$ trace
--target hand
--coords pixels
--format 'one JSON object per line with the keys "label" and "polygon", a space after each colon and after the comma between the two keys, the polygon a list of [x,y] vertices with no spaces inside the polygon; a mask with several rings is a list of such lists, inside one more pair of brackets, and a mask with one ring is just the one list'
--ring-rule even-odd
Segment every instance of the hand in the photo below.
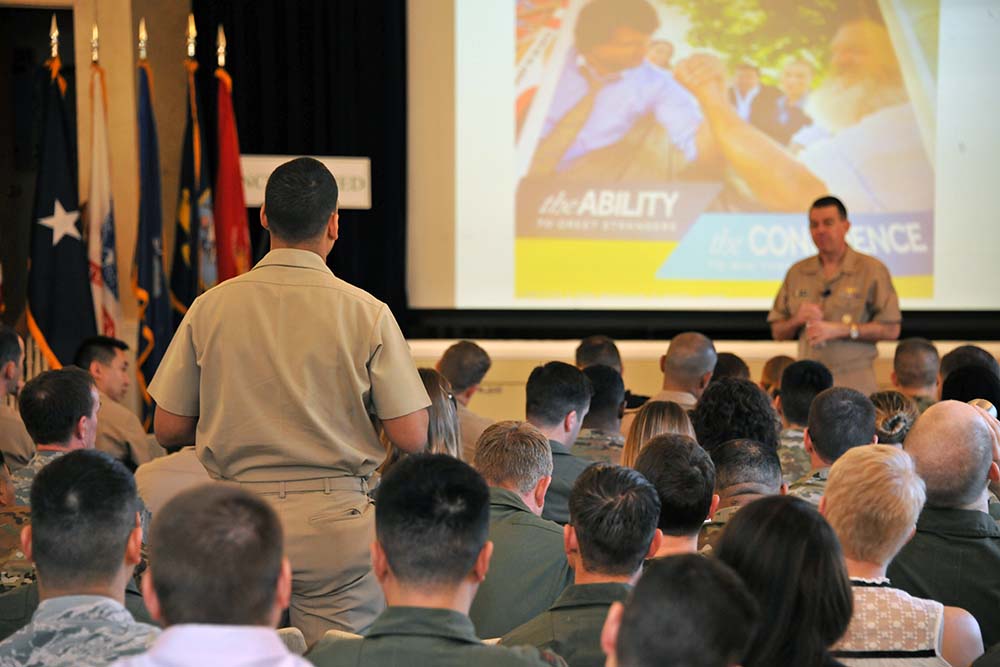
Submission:
{"label": "hand", "polygon": [[801,304],[794,317],[800,322],[807,323],[816,320],[823,320],[823,313],[822,309],[818,304],[810,302],[806,302]]}
{"label": "hand", "polygon": [[993,447],[993,460],[1000,465],[1000,422],[984,409],[977,406],[972,406],[980,413],[990,430]]}
{"label": "hand", "polygon": [[810,320],[806,325],[806,338],[809,344],[814,347],[820,346],[827,341],[845,337],[845,325],[837,322],[831,322],[820,320]]}
{"label": "hand", "polygon": [[705,53],[699,53],[678,62],[674,69],[674,75],[677,81],[685,87],[702,102],[707,97],[715,97],[726,100],[726,70],[721,60],[716,56]]}

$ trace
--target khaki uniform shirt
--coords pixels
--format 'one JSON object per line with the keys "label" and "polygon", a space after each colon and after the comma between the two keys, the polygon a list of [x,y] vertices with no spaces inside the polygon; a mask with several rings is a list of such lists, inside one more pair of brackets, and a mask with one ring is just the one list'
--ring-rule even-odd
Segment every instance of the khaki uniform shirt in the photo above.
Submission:
{"label": "khaki uniform shirt", "polygon": [[786,483],[791,484],[804,477],[811,471],[811,455],[806,451],[804,443],[804,430],[788,428],[781,431],[778,452],[783,478]]}
{"label": "khaki uniform shirt", "polygon": [[552,480],[546,494],[542,518],[564,525],[569,522],[569,497],[573,486],[577,478],[592,462],[578,457],[571,454],[570,448],[556,441],[549,440],[553,457],[553,469]]}
{"label": "khaki uniform shirt", "polygon": [[187,489],[211,481],[211,477],[198,459],[194,447],[190,446],[165,457],[161,457],[140,466],[135,472],[135,479],[139,495],[151,513],[155,515],[170,499]]}
{"label": "khaki uniform shirt", "polygon": [[[867,322],[898,323],[902,321],[898,298],[887,268],[876,258],[859,253],[848,247],[839,274],[830,280],[825,279],[818,255],[800,261],[790,267],[766,321],[770,323],[784,321],[792,317],[803,303],[816,303],[822,307],[825,321],[862,324]],[[875,342],[845,339],[830,340],[814,348],[807,343],[804,326],[799,333],[799,358],[816,360],[827,366],[833,375],[835,385],[853,388],[867,395],[877,390],[873,366],[877,353]]]}
{"label": "khaki uniform shirt", "polygon": [[698,541],[698,549],[702,552],[709,553],[714,549],[721,534],[727,523],[744,505],[733,505],[716,511],[711,520],[705,523],[700,530]]}
{"label": "khaki uniform shirt", "polygon": [[574,579],[566,558],[563,543],[563,530],[559,525],[541,518],[532,513],[517,494],[506,489],[491,487],[489,539],[495,546],[487,576],[480,586],[469,613],[479,636],[486,638],[499,637],[547,609]]}
{"label": "khaki uniform shirt", "polygon": [[825,492],[825,488],[829,473],[830,468],[822,468],[798,480],[789,486],[788,495],[798,497],[809,502],[814,505],[818,506],[820,500]]}
{"label": "khaki uniform shirt", "polygon": [[317,667],[528,667],[565,666],[565,662],[557,656],[528,647],[509,648],[483,644],[477,636],[469,617],[452,610],[412,607],[389,607],[377,619],[362,639],[321,640],[307,656]]}
{"label": "khaki uniform shirt", "polygon": [[465,405],[457,402],[457,412],[459,420],[461,438],[462,458],[471,465],[474,460],[474,456],[478,439],[487,428],[494,423],[491,419],[483,417],[473,412]]}
{"label": "khaki uniform shirt", "polygon": [[620,464],[625,438],[621,432],[608,432],[586,428],[581,430],[579,436],[570,450],[573,455],[590,461]]}
{"label": "khaki uniform shirt", "polygon": [[30,508],[23,506],[13,506],[0,509],[0,592],[5,592],[24,585],[30,584],[36,580],[35,569],[33,563],[27,559],[22,549],[20,537],[24,526],[29,525],[31,516]]}
{"label": "khaki uniform shirt", "polygon": [[0,403],[0,450],[4,455],[5,461],[12,472],[26,465],[35,453],[35,446],[18,413],[13,409]]}
{"label": "khaki uniform shirt", "polygon": [[221,283],[195,300],[176,332],[148,390],[159,406],[172,413],[198,418],[196,441],[198,457],[212,476],[244,482],[300,480],[342,476],[369,477],[386,456],[372,421],[372,414],[383,420],[407,415],[430,405],[407,344],[387,306],[367,293],[335,277],[318,254],[298,249],[276,249],[268,253],[250,272]]}
{"label": "khaki uniform shirt", "polygon": [[154,436],[146,432],[138,418],[134,413],[102,392],[100,396],[101,404],[98,414],[97,434],[95,448],[135,467],[159,457],[164,456],[166,452],[156,441]]}
{"label": "khaki uniform shirt", "polygon": [[502,646],[528,645],[556,653],[574,667],[604,667],[606,658],[600,644],[601,634],[610,604],[626,600],[631,587],[621,583],[600,583],[594,584],[573,585],[563,592],[550,609],[507,634],[501,640]]}

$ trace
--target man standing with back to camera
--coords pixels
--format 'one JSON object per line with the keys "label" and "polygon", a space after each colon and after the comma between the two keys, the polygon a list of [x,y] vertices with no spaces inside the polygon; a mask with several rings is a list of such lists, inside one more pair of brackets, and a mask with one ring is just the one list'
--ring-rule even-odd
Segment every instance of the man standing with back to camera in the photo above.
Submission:
{"label": "man standing with back to camera", "polygon": [[426,445],[428,399],[404,339],[387,305],[334,276],[324,262],[338,237],[337,184],[328,170],[314,158],[299,158],[279,166],[267,181],[260,224],[271,233],[271,251],[248,273],[225,282],[203,294],[192,305],[176,333],[149,389],[157,404],[154,426],[159,442],[169,448],[195,443],[198,456],[212,477],[234,481],[269,500],[281,519],[287,533],[287,549],[294,573],[290,617],[311,645],[328,629],[363,632],[384,607],[384,599],[370,567],[368,546],[373,538],[374,512],[368,495],[369,480],[385,455],[371,417],[379,419],[390,441],[405,452],[419,451]]}
{"label": "man standing with back to camera", "polygon": [[775,340],[799,339],[799,359],[812,359],[823,363],[833,373],[835,386],[856,389],[867,396],[877,390],[873,364],[877,354],[875,343],[880,340],[894,340],[899,337],[902,319],[897,295],[888,270],[878,259],[855,251],[847,245],[846,238],[850,225],[844,204],[834,196],[824,196],[814,201],[809,211],[809,230],[819,254],[797,262],[789,270],[767,318]]}

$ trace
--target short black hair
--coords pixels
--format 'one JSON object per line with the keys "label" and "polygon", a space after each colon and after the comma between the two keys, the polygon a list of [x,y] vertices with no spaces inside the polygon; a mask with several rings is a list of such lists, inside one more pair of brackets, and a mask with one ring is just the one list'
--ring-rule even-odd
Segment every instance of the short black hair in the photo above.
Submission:
{"label": "short black hair", "polygon": [[840,199],[831,195],[826,195],[815,200],[810,207],[810,211],[817,208],[823,208],[833,206],[837,208],[839,215],[841,219],[847,219],[848,214],[846,207]]}
{"label": "short black hair", "polygon": [[689,437],[677,434],[664,434],[651,439],[641,451],[634,468],[646,477],[656,489],[661,505],[658,526],[665,534],[673,536],[685,536],[697,533],[706,519],[713,499],[716,477],[715,467],[708,453]]}
{"label": "short black hair", "polygon": [[546,426],[552,426],[562,421],[568,413],[575,410],[578,414],[589,408],[593,388],[590,381],[584,373],[572,365],[557,361],[553,361],[537,367],[531,372],[526,385],[526,415],[528,420]]}
{"label": "short black hair", "polygon": [[594,464],[583,471],[574,484],[569,499],[570,523],[575,530],[583,563],[588,571],[614,576],[632,575],[640,568],[646,556],[655,533],[660,512],[660,501],[654,486],[636,470],[611,464]]}
{"label": "short black hair", "polygon": [[776,450],[778,445],[780,432],[778,418],[769,398],[757,384],[747,380],[736,378],[725,378],[709,384],[691,414],[691,419],[699,444],[708,451],[728,440],[739,438],[750,438]]}
{"label": "short black hair", "polygon": [[712,451],[711,457],[715,466],[716,488],[720,491],[740,484],[750,484],[778,490],[782,483],[782,471],[779,457],[776,451],[756,441],[748,439],[734,439],[721,444]]}
{"label": "short black hair", "polygon": [[299,157],[281,165],[269,176],[265,189],[264,209],[269,229],[276,236],[290,243],[295,243],[313,239],[323,232],[331,216],[337,209],[339,192],[336,181],[325,165],[313,158]]}
{"label": "short black hair", "polygon": [[620,27],[629,27],[641,33],[650,35],[656,31],[660,24],[656,11],[647,0],[592,0],[581,9],[575,24],[574,33],[576,50],[583,53],[610,40],[615,30]]}
{"label": "short black hair", "polygon": [[575,362],[578,367],[585,368],[595,365],[604,365],[616,369],[620,374],[622,367],[622,363],[620,353],[613,339],[603,335],[594,335],[582,339],[575,352]]}
{"label": "short black hair", "polygon": [[973,345],[962,345],[950,351],[941,358],[940,369],[942,380],[946,380],[951,373],[959,368],[967,366],[979,366],[987,369],[996,375],[1000,376],[1000,364],[995,357],[983,348]]}
{"label": "short black hair", "polygon": [[16,331],[11,327],[0,323],[0,369],[9,362],[18,363],[20,359],[21,349],[19,342],[20,338]]}
{"label": "short black hair", "polygon": [[167,625],[194,623],[221,625],[265,625],[270,623],[283,556],[283,534],[281,524],[275,512],[264,499],[238,487],[209,483],[186,490],[168,501],[153,520],[149,542],[153,584]]}
{"label": "short black hair", "polygon": [[975,399],[984,399],[990,402],[995,406],[1000,406],[1000,378],[989,370],[980,366],[963,366],[950,373],[942,386],[941,400],[954,400],[965,402]]}
{"label": "short black hair", "polygon": [[809,409],[815,397],[821,392],[833,386],[833,375],[826,366],[819,362],[811,360],[801,360],[793,363],[786,368],[781,377],[780,394],[782,412],[787,421],[792,424],[805,425],[808,419]]}
{"label": "short black hair", "polygon": [[621,667],[658,667],[662,665],[683,665],[687,667],[723,667],[742,662],[759,623],[759,607],[736,572],[720,561],[695,554],[683,554],[653,561],[647,566],[625,604],[616,645],[617,664]]}
{"label": "short black hair", "polygon": [[409,455],[395,464],[385,476],[378,489],[376,508],[376,533],[394,576],[403,583],[419,586],[452,586],[458,584],[472,569],[487,539],[489,523],[489,492],[486,482],[473,468],[455,458],[441,454]]}
{"label": "short black hair", "polygon": [[108,365],[113,361],[117,350],[127,351],[129,347],[123,340],[101,335],[88,338],[82,342],[75,355],[73,364],[82,369],[88,370],[92,362],[96,360],[103,365]]}
{"label": "short black hair", "polygon": [[46,464],[34,477],[30,493],[33,559],[43,585],[55,589],[110,584],[122,567],[127,541],[137,525],[136,520],[140,505],[133,476],[123,464],[104,452],[85,449],[70,452]]}
{"label": "short black hair", "polygon": [[749,368],[745,361],[736,354],[728,352],[719,352],[711,380],[713,382],[727,377],[731,377],[749,380],[751,376]]}
{"label": "short black hair", "polygon": [[898,384],[903,387],[926,387],[936,383],[941,363],[938,351],[932,342],[923,338],[908,338],[899,342],[895,350],[893,368]]}
{"label": "short black hair", "polygon": [[603,365],[594,365],[583,368],[583,373],[590,381],[593,389],[588,416],[603,417],[617,417],[625,399],[625,387],[621,376],[618,371],[611,367]]}
{"label": "short black hair", "polygon": [[91,391],[96,385],[88,372],[74,366],[67,366],[61,369],[43,372],[26,383],[18,398],[20,414],[27,431],[36,444],[66,443],[72,437],[75,426],[81,417],[90,415],[94,409],[94,399]]}
{"label": "short black hair", "polygon": [[873,443],[876,432],[876,410],[869,398],[856,390],[844,387],[832,387],[817,395],[810,408],[807,422],[809,436],[815,450],[825,462],[833,463],[850,448]]}
{"label": "short black hair", "polygon": [[460,340],[446,349],[439,362],[439,372],[450,382],[454,392],[460,393],[471,387],[480,383],[491,366],[491,360],[487,352],[474,342],[466,340]]}

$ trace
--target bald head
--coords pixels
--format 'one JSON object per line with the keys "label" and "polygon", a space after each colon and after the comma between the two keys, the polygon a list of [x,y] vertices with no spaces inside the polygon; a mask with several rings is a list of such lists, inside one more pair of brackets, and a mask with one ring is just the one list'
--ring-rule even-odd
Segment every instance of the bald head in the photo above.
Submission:
{"label": "bald head", "polygon": [[914,460],[917,470],[927,485],[927,507],[962,508],[978,502],[983,496],[993,463],[994,443],[992,432],[982,413],[971,406],[957,401],[943,401],[930,407],[916,422],[904,442],[904,448]]}
{"label": "bald head", "polygon": [[664,388],[684,390],[696,396],[700,396],[716,365],[717,355],[711,339],[697,332],[687,332],[676,335],[671,341],[666,354],[661,360],[661,365],[664,375]]}

